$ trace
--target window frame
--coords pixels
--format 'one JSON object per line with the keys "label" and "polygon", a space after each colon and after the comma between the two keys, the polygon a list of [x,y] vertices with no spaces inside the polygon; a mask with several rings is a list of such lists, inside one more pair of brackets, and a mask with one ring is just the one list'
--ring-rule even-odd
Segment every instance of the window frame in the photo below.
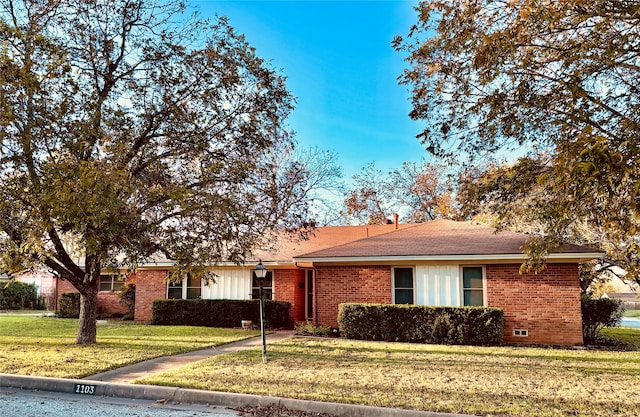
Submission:
{"label": "window frame", "polygon": [[[167,282],[165,293],[165,299],[202,299],[203,284],[203,280],[204,279],[200,278],[200,287],[189,286],[189,281],[191,277],[190,276],[177,283]],[[170,290],[173,289],[178,289],[179,287],[181,290],[181,294],[180,298],[172,297],[174,298],[169,298]],[[189,298],[189,289],[199,288],[199,296]]]}
{"label": "window frame", "polygon": [[[267,272],[264,281],[268,281],[270,276],[271,285],[267,286],[263,285],[263,292],[265,300],[275,300],[274,296],[275,294],[273,289],[274,287],[275,270],[267,270]],[[251,272],[251,300],[259,299],[259,294],[260,288],[259,284],[255,275],[255,271],[253,269]]]}
{"label": "window frame", "polygon": [[[126,281],[124,277],[120,278],[117,274],[100,274],[99,283],[99,292],[118,292],[124,285]],[[102,289],[103,283],[103,278],[106,277],[110,279],[110,289]]]}
{"label": "window frame", "polygon": [[[461,306],[465,307],[470,306],[487,307],[487,299],[486,276],[486,269],[485,265],[460,265],[460,298]],[[481,275],[482,287],[472,287],[466,288],[464,284],[464,268],[480,268],[482,276]],[[482,290],[482,306],[474,305],[465,305],[465,291],[477,291]]]}
{"label": "window frame", "polygon": [[[404,303],[402,304],[415,305],[416,303],[416,270],[415,266],[393,266],[391,273],[392,297],[392,304],[398,304],[396,301],[396,290],[406,290],[411,289],[412,293],[412,303]],[[407,269],[411,270],[412,276],[412,288],[402,287],[396,288],[396,280],[395,271],[398,269]]]}

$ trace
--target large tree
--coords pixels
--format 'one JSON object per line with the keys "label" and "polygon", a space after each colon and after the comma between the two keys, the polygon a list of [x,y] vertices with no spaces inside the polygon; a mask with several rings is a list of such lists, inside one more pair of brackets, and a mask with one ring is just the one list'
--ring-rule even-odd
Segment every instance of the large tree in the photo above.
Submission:
{"label": "large tree", "polygon": [[259,242],[263,232],[284,225],[294,228],[302,222],[305,203],[289,196],[302,171],[295,165],[273,167],[274,156],[291,147],[292,139],[282,127],[293,103],[281,76],[256,55],[254,49],[221,18],[212,23],[185,14],[183,1],[109,0],[71,1],[1,0],[0,9],[0,254],[3,266],[12,269],[29,264],[43,264],[70,283],[81,293],[81,312],[77,343],[93,343],[96,339],[95,323],[100,272],[106,268],[132,267],[160,250],[181,265],[180,271],[202,272],[204,266],[221,260],[239,262]]}
{"label": "large tree", "polygon": [[424,222],[440,218],[452,218],[457,216],[458,210],[454,198],[453,180],[447,167],[441,164],[433,164],[423,161],[421,163],[411,162],[404,162],[401,168],[390,171],[390,190],[394,200],[400,211],[406,213],[407,221],[414,223]]}
{"label": "large tree", "polygon": [[[308,205],[308,217],[317,225],[325,226],[338,223],[341,218],[340,213],[339,198],[345,194],[345,186],[342,178],[344,169],[337,163],[338,157],[335,151],[325,150],[316,146],[306,147],[289,148],[282,152],[276,154],[273,162],[274,172],[285,172],[289,176],[280,178],[283,188],[288,188],[291,192],[279,203],[286,207],[297,201],[305,201]],[[292,179],[291,175],[297,170],[299,174]]]}
{"label": "large tree", "polygon": [[394,213],[394,207],[391,201],[390,188],[389,190],[388,179],[382,171],[376,167],[375,162],[371,162],[362,168],[360,173],[353,175],[353,186],[346,192],[344,203],[344,209],[342,214],[347,222],[354,221],[358,224],[386,224]]}
{"label": "large tree", "polygon": [[442,165],[437,165],[422,161],[421,163],[409,162],[404,162],[401,167],[384,174],[373,162],[362,168],[360,174],[354,175],[352,188],[346,194],[344,204],[343,216],[347,222],[353,220],[359,224],[384,224],[390,221],[394,214],[400,214],[405,222],[418,223],[440,218],[449,218],[457,216],[457,209],[453,196],[453,189],[452,178],[448,173],[449,169]]}
{"label": "large tree", "polygon": [[548,244],[563,240],[577,223],[587,219],[615,242],[628,242],[624,248],[628,259],[638,262],[639,254],[636,236],[640,226],[640,163],[640,90],[637,85],[640,74],[640,2],[614,0],[510,1],[472,0],[450,1],[422,1],[418,6],[419,18],[406,39],[398,37],[393,41],[396,48],[407,53],[410,66],[401,78],[401,82],[411,87],[413,108],[410,117],[426,120],[426,127],[419,136],[429,152],[444,158],[466,155],[472,164],[476,158],[488,153],[510,151],[519,147],[548,153],[550,163],[538,171],[518,178],[519,182],[528,181],[527,187],[536,190],[544,183],[546,205],[536,213],[547,226],[544,231]]}
{"label": "large tree", "polygon": [[[555,181],[552,174],[554,160],[546,154],[519,158],[515,163],[499,165],[490,164],[481,168],[476,167],[465,170],[460,174],[457,196],[462,218],[471,219],[502,229],[531,234],[530,246],[539,250],[530,252],[531,257],[523,267],[535,267],[543,262],[549,242],[545,242],[546,231],[554,228],[558,221],[556,208]],[[638,272],[638,261],[633,251],[627,250],[633,247],[636,236],[632,234],[624,240],[620,240],[620,235],[610,233],[605,225],[599,222],[598,212],[592,214],[586,213],[563,227],[562,241],[553,241],[556,245],[564,242],[595,247],[605,252],[604,257],[596,262],[582,265],[581,279],[585,292],[593,281],[608,278],[605,272],[640,283]],[[614,201],[616,195],[609,198]]]}

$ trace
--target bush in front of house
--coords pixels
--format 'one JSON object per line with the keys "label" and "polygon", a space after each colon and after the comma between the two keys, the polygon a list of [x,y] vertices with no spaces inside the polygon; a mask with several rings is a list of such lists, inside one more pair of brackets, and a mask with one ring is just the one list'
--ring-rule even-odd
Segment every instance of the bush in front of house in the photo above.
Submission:
{"label": "bush in front of house", "polygon": [[436,307],[409,305],[347,303],[340,304],[338,319],[341,334],[352,339],[418,343],[475,345],[498,345],[502,343],[504,327],[504,313],[501,309],[478,307]]}
{"label": "bush in front of house", "polygon": [[331,327],[322,325],[315,325],[308,321],[304,322],[296,323],[294,330],[296,335],[309,336],[333,336],[334,334]]}
{"label": "bush in front of house", "polygon": [[63,318],[79,318],[80,312],[80,293],[76,292],[66,292],[61,294],[59,304],[58,317]]}
{"label": "bush in front of house", "polygon": [[0,284],[0,310],[24,310],[22,309],[39,310],[45,308],[43,300],[37,294],[37,289],[35,284],[28,284],[17,281],[7,281],[9,282]]}
{"label": "bush in front of house", "polygon": [[607,327],[614,327],[619,325],[624,311],[623,303],[620,299],[606,298],[592,298],[587,295],[583,295],[581,299],[582,321],[583,335],[584,343],[589,344],[598,343],[599,339],[599,334],[602,328]]}
{"label": "bush in front of house", "polygon": [[123,316],[122,320],[133,320],[134,318],[136,287],[134,283],[125,283],[121,288],[119,292],[119,302],[127,308],[128,312]]}
{"label": "bush in front of house", "polygon": [[[181,300],[154,300],[152,306],[152,324],[161,325],[187,325],[232,328],[241,327],[241,320],[252,320],[254,325],[259,326],[259,300],[235,300],[203,299]],[[279,328],[292,328],[293,323],[290,318],[289,311],[292,306],[289,302],[265,300],[265,313],[266,327],[274,329]]]}

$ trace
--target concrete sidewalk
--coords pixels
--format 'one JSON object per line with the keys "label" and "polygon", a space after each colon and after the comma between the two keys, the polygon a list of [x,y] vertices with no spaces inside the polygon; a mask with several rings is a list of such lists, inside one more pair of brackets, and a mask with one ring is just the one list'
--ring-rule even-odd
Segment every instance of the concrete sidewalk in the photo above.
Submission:
{"label": "concrete sidewalk", "polygon": [[[252,338],[216,347],[170,356],[161,357],[134,364],[83,378],[85,380],[99,381],[117,383],[128,383],[138,378],[180,367],[186,364],[205,359],[214,356],[256,347],[261,346],[262,342],[261,336]],[[267,345],[271,344],[292,336],[293,331],[277,331],[266,336],[267,341]],[[267,347],[267,357],[268,355],[268,345]]]}

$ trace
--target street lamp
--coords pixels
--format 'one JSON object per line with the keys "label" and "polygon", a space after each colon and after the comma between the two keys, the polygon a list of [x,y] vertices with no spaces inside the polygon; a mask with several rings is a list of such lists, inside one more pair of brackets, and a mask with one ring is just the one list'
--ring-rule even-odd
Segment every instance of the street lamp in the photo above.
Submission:
{"label": "street lamp", "polygon": [[266,353],[266,346],[265,323],[264,301],[263,284],[268,272],[260,260],[256,267],[253,271],[259,284],[260,308],[259,310],[260,314],[260,324],[262,340],[262,360],[265,364],[267,360]]}

